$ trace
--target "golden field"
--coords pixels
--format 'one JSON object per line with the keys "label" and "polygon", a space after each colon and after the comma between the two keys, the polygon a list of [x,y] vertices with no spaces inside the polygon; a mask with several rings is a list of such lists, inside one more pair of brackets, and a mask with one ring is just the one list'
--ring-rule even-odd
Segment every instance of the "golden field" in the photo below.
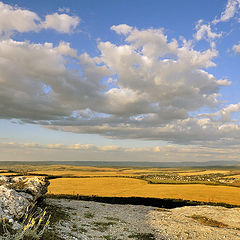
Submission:
{"label": "golden field", "polygon": [[231,172],[228,170],[198,170],[188,169],[184,170],[179,168],[144,168],[122,167],[104,167],[82,166],[56,165],[44,165],[40,166],[26,165],[15,165],[14,167],[6,166],[5,167],[1,166],[2,172],[11,169],[14,173],[14,171],[19,172],[27,172],[31,174],[45,174],[55,176],[71,176],[75,177],[90,176],[131,176],[160,174],[161,173],[168,174],[172,174],[174,173],[180,176],[204,175],[211,174],[228,174]]}
{"label": "golden field", "polygon": [[240,179],[240,175],[239,174],[237,175],[227,176],[224,178],[233,178]]}
{"label": "golden field", "polygon": [[225,186],[215,186],[199,184],[149,184],[145,181],[137,179],[114,177],[100,177],[96,178],[66,178],[52,179],[49,188],[49,193],[54,194],[67,194],[94,195],[112,197],[129,197],[133,196],[138,197],[165,198],[169,198],[210,202],[224,202],[224,203],[240,205],[240,188]]}
{"label": "golden field", "polygon": [[[133,169],[125,168],[117,168],[95,167],[67,166],[48,166],[46,167],[44,166],[29,172],[31,174],[45,174],[55,176],[70,176],[75,177],[96,176],[136,176],[144,174],[155,174],[160,173],[158,172],[163,170],[159,169],[137,169],[131,168]],[[168,171],[165,168],[164,171]],[[172,171],[174,170],[169,170]]]}
{"label": "golden field", "polygon": [[175,168],[160,168],[114,167],[99,167],[81,166],[59,165],[43,165],[39,166],[29,165],[17,165],[13,166],[1,166],[0,170],[2,175],[42,175],[57,178],[50,180],[49,193],[54,194],[76,194],[89,196],[93,195],[113,197],[132,197],[170,198],[210,202],[222,202],[232,204],[240,205],[240,171],[238,168],[230,169],[219,169]]}
{"label": "golden field", "polygon": [[217,174],[229,174],[230,171],[226,170],[205,170],[203,171],[196,171],[190,172],[192,171],[186,172],[179,172],[178,174],[181,176],[185,176],[198,175],[202,175]]}
{"label": "golden field", "polygon": [[79,167],[65,166],[61,167],[57,166],[52,166],[48,167],[40,168],[37,170],[31,171],[28,173],[39,174],[45,174],[55,176],[72,176],[76,177],[89,176],[133,176],[153,174],[157,174],[161,173],[168,174],[175,173],[181,176],[203,175],[216,174],[227,174],[231,172],[227,170],[206,170],[202,171],[196,170],[192,170],[182,171],[178,169],[164,168],[153,168],[139,169],[131,168],[133,169],[125,168],[110,168],[88,167]]}

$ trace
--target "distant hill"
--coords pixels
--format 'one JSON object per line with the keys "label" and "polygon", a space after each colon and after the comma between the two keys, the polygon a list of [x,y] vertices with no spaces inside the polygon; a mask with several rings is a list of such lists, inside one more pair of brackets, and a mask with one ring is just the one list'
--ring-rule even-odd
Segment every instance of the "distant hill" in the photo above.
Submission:
{"label": "distant hill", "polygon": [[123,161],[71,161],[0,161],[0,166],[7,165],[62,165],[83,166],[96,166],[101,167],[106,166],[111,167],[109,166],[120,167],[158,167],[162,168],[173,167],[229,167],[240,166],[240,161],[218,161],[196,162],[145,162]]}

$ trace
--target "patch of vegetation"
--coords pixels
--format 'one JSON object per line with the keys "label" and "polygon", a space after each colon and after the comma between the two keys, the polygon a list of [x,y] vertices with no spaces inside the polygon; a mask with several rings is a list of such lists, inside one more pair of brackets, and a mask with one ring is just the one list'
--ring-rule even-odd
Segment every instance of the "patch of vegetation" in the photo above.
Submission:
{"label": "patch of vegetation", "polygon": [[72,231],[77,231],[77,225],[74,223],[72,226]]}
{"label": "patch of vegetation", "polygon": [[42,240],[66,240],[62,238],[56,233],[57,232],[50,230],[52,231],[48,230],[43,234],[43,235],[41,239]]}
{"label": "patch of vegetation", "polygon": [[212,219],[211,219],[204,216],[194,214],[194,215],[191,216],[191,219],[192,217],[195,221],[196,220],[202,224],[203,224],[207,226],[222,228],[227,227],[229,226],[223,223]]}
{"label": "patch of vegetation", "polygon": [[88,232],[85,228],[81,227],[79,227],[78,230],[79,233],[87,233]]}
{"label": "patch of vegetation", "polygon": [[[19,225],[17,229],[13,229],[13,225],[7,221],[4,215],[0,220],[0,233],[2,237],[1,239],[4,240],[10,240],[8,239],[17,240],[39,240],[50,239],[49,235],[50,233],[51,232],[47,233],[48,227],[50,220],[51,215],[47,214],[45,209],[44,211],[38,207],[34,205],[30,205],[27,209],[27,210],[24,217],[20,219],[18,223]],[[54,237],[53,239],[60,239],[55,237]],[[48,238],[45,237],[47,236]]]}
{"label": "patch of vegetation", "polygon": [[104,239],[109,240],[118,240],[118,238],[114,236],[109,235],[106,235],[102,236]]}
{"label": "patch of vegetation", "polygon": [[139,240],[155,240],[155,238],[153,234],[151,233],[135,233],[137,234],[132,234],[127,237],[132,238]]}
{"label": "patch of vegetation", "polygon": [[5,222],[4,218],[0,218],[0,236],[3,236],[6,231],[9,231],[12,235],[13,233],[12,226],[13,225],[7,222]]}
{"label": "patch of vegetation", "polygon": [[64,211],[62,207],[52,204],[44,202],[42,204],[47,210],[50,215],[51,213],[51,219],[50,226],[53,226],[60,221],[65,221],[70,219],[70,215],[65,211]]}
{"label": "patch of vegetation", "polygon": [[26,182],[22,181],[17,181],[19,182],[16,182],[12,184],[11,184],[7,186],[13,189],[20,189],[18,190],[26,188]]}
{"label": "patch of vegetation", "polygon": [[[43,208],[46,208],[49,215],[50,213],[51,215],[51,220],[50,222],[51,230],[48,229],[43,235],[41,239],[42,240],[65,240],[59,236],[59,234],[54,231],[56,224],[60,222],[61,221],[67,221],[70,219],[70,215],[61,207],[51,203],[47,203],[46,201],[42,201],[38,204]],[[66,209],[68,209],[67,207]],[[70,207],[69,209],[71,209]]]}
{"label": "patch of vegetation", "polygon": [[90,212],[86,212],[85,214],[84,212],[84,217],[86,218],[90,218],[88,219],[93,218],[94,218],[94,214]]}
{"label": "patch of vegetation", "polygon": [[81,224],[81,226],[85,227],[89,227],[91,225],[87,224]]}
{"label": "patch of vegetation", "polygon": [[93,222],[93,225],[96,227],[93,229],[101,232],[104,232],[108,230],[110,226],[112,226],[116,224],[115,222]]}
{"label": "patch of vegetation", "polygon": [[106,219],[110,221],[115,221],[119,222],[121,220],[119,218],[113,217],[103,217]]}
{"label": "patch of vegetation", "polygon": [[170,210],[163,208],[157,208],[156,211],[163,212],[172,212]]}

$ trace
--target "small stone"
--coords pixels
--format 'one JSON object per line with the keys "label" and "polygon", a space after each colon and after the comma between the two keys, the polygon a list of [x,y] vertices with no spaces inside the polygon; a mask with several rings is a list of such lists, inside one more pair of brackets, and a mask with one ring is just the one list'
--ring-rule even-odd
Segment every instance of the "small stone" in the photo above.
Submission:
{"label": "small stone", "polygon": [[13,230],[16,230],[21,228],[21,225],[16,221],[14,221],[12,227]]}

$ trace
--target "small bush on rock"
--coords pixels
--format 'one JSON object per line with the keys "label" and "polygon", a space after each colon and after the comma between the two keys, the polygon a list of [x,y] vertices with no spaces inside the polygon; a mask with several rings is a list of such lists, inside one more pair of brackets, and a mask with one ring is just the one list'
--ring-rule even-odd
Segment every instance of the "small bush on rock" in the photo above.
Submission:
{"label": "small bush on rock", "polygon": [[2,235],[2,239],[5,240],[40,240],[42,237],[49,224],[51,215],[47,216],[46,211],[36,207],[35,205],[32,205],[28,207],[25,215],[21,221],[17,222],[6,220],[5,216],[3,216],[0,220],[0,234]]}

